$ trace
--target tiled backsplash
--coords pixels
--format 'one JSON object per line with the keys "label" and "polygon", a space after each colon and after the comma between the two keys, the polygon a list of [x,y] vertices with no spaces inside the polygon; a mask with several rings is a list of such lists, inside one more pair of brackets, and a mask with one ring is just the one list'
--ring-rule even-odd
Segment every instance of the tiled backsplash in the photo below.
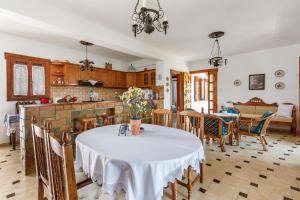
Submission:
{"label": "tiled backsplash", "polygon": [[[89,100],[89,93],[90,89],[91,88],[87,87],[65,86],[63,87],[51,87],[51,97],[52,99],[56,97],[63,97],[67,95],[74,96],[78,97],[78,101],[85,101]],[[115,100],[127,89],[121,89],[103,88],[93,88],[94,92],[99,94],[99,99],[110,100]]]}

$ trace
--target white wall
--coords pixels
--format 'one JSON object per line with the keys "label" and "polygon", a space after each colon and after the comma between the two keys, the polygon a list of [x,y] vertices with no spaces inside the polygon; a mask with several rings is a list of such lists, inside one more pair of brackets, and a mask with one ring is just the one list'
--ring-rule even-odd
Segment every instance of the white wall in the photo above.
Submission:
{"label": "white wall", "polygon": [[[229,57],[228,65],[219,69],[218,78],[218,97],[219,107],[224,102],[228,100],[245,102],[246,101],[253,97],[257,97],[262,98],[265,102],[270,103],[276,102],[280,103],[287,102],[295,104],[299,107],[299,67],[300,45],[293,45],[284,47],[258,51],[232,56]],[[266,74],[266,89],[262,91],[252,91],[248,90],[248,78],[249,74],[260,74],[262,73]],[[196,70],[208,68],[207,60],[200,61],[188,62],[189,70]],[[274,84],[279,81],[286,83],[286,88],[283,90],[278,90],[274,88]],[[274,72],[279,69],[285,70],[286,74],[283,78],[278,78],[274,76]],[[237,79],[242,80],[242,85],[238,87],[233,85],[233,81]]]}
{"label": "white wall", "polygon": [[[71,62],[78,63],[78,61],[82,59],[84,55],[84,52],[70,49],[58,46],[48,44],[27,39],[10,35],[0,33],[0,57],[1,55],[0,64],[0,79],[2,83],[0,86],[0,121],[3,122],[4,117],[6,113],[15,113],[15,102],[7,102],[6,91],[6,61],[4,57],[4,52],[7,52],[21,54],[38,57],[53,59],[67,59]],[[104,66],[105,62],[109,62],[112,63],[115,69],[124,69],[122,61],[96,55],[90,55],[90,57],[96,64],[98,66]],[[5,134],[3,123],[0,123],[0,143],[8,142],[8,138]]]}

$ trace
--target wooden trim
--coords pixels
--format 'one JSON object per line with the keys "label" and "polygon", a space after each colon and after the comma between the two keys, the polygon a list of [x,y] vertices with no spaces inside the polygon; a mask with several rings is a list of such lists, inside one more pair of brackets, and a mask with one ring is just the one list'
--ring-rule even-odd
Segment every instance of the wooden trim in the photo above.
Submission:
{"label": "wooden trim", "polygon": [[232,103],[235,105],[242,105],[257,106],[268,106],[272,107],[274,106],[278,106],[278,104],[276,103],[272,103],[270,104],[266,103],[261,99],[257,97],[255,97],[251,99],[247,102],[243,103],[242,102]]}
{"label": "wooden trim", "polygon": [[214,71],[218,72],[218,68],[212,68],[210,69],[196,70],[188,72],[191,74],[205,73],[209,73],[210,71]]}

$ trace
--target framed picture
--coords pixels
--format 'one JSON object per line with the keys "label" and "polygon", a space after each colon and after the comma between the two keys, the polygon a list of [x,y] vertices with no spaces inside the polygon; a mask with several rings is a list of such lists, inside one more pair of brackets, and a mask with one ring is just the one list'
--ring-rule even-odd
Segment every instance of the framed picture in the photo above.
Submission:
{"label": "framed picture", "polygon": [[253,75],[249,75],[249,90],[265,90],[265,74],[251,74]]}

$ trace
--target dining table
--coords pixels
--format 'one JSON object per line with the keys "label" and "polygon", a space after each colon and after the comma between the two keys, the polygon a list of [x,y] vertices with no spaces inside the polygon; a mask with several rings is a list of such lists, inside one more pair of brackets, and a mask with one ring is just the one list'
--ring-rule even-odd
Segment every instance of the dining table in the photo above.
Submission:
{"label": "dining table", "polygon": [[95,182],[101,185],[104,191],[110,194],[123,190],[125,191],[127,200],[157,200],[162,199],[164,188],[168,186],[168,183],[173,183],[177,180],[181,180],[186,169],[190,166],[198,173],[200,173],[200,162],[205,161],[205,156],[202,144],[199,138],[188,132],[178,129],[148,124],[142,124],[143,129],[143,133],[137,136],[132,136],[128,130],[127,136],[119,135],[120,124],[100,127],[83,132],[76,137],[76,167],[80,168]]}

